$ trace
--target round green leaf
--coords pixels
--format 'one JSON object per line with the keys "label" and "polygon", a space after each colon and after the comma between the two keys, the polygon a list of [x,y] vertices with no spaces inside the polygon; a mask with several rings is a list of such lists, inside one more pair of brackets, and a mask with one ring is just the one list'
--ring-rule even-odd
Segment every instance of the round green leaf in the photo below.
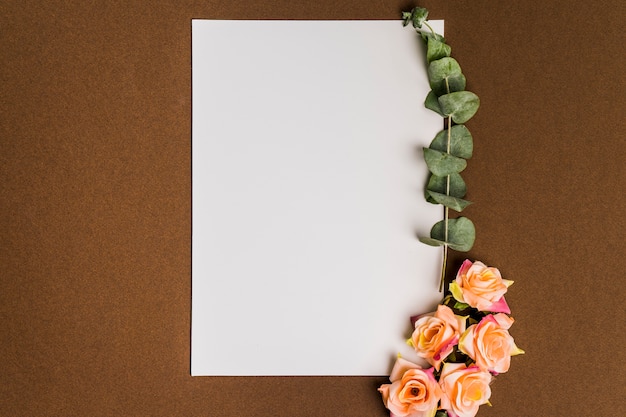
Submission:
{"label": "round green leaf", "polygon": [[471,249],[475,240],[475,228],[473,223],[467,217],[461,217],[448,220],[448,235],[446,240],[445,233],[446,222],[443,220],[435,224],[431,230],[431,239],[438,241],[445,242],[451,249],[462,252],[466,252]]}
{"label": "round green leaf", "polygon": [[[448,188],[447,180],[448,176],[441,177],[434,175],[430,176],[426,189],[428,191],[432,191],[437,193],[444,194],[459,198],[463,198],[466,193],[466,185],[460,174],[456,173],[453,173],[449,175],[450,180],[449,189]],[[429,202],[434,202],[427,192],[426,197]]]}
{"label": "round green leaf", "polygon": [[428,71],[429,80],[434,81],[440,81],[448,77],[453,75],[457,75],[462,73],[461,68],[458,62],[454,58],[450,57],[444,57],[434,61],[429,64]]}
{"label": "round green leaf", "polygon": [[451,174],[460,172],[466,168],[467,164],[466,159],[459,158],[444,152],[439,151],[428,148],[424,148],[424,157],[427,165],[430,171],[437,176],[444,177]]}
{"label": "round green leaf", "polygon": [[466,91],[461,91],[457,92],[454,92],[440,96],[438,100],[441,110],[445,116],[450,116],[455,123],[459,124],[463,124],[473,117],[479,107],[480,103],[478,96],[472,92]]}
{"label": "round green leaf", "polygon": [[431,90],[428,94],[426,98],[424,103],[425,107],[439,114],[443,117],[446,117],[441,110],[439,103],[438,98],[435,93]]}
{"label": "round green leaf", "polygon": [[443,57],[430,63],[428,69],[428,74],[430,86],[437,96],[441,96],[445,94],[465,90],[466,80],[457,61],[453,58],[449,57]]}
{"label": "round green leaf", "polygon": [[439,193],[431,191],[426,191],[429,195],[436,203],[441,204],[458,212],[460,212],[469,205],[472,203],[469,201],[447,195],[443,193]]}
{"label": "round green leaf", "polygon": [[444,129],[438,133],[430,144],[430,148],[444,152],[447,152],[448,140],[448,131],[450,135],[450,149],[449,153],[455,156],[467,159],[471,158],[473,151],[473,138],[469,130],[463,125],[455,125],[448,129]]}
{"label": "round green leaf", "polygon": [[451,53],[451,47],[444,42],[433,37],[430,37],[427,42],[427,60],[429,63],[433,61],[438,60],[445,57],[449,57]]}

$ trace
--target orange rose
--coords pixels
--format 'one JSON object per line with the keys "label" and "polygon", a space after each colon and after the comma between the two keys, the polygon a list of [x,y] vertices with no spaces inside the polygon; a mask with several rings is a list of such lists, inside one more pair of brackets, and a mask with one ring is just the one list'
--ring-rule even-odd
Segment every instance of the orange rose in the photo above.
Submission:
{"label": "orange rose", "polygon": [[408,342],[415,350],[419,356],[425,359],[438,370],[442,361],[453,351],[454,347],[458,342],[461,335],[465,330],[466,322],[464,317],[455,315],[451,309],[444,305],[439,305],[436,312],[433,314],[423,316],[415,322],[415,329],[411,337]]}
{"label": "orange rose", "polygon": [[488,315],[481,320],[478,324],[471,325],[461,337],[459,343],[459,349],[473,359],[481,370],[496,373],[503,373],[508,371],[510,364],[510,357],[524,352],[515,345],[514,340],[508,331],[515,320],[502,313],[492,315]]}
{"label": "orange rose", "polygon": [[432,417],[435,415],[439,401],[441,397],[441,389],[437,383],[433,375],[434,369],[423,370],[417,365],[401,358],[398,358],[392,370],[390,377],[391,384],[384,384],[378,389],[381,393],[384,404],[390,411],[393,416],[400,417]]}
{"label": "orange rose", "polygon": [[478,411],[479,406],[483,404],[488,403],[491,393],[489,385],[492,379],[492,375],[488,372],[482,371],[476,366],[467,367],[464,363],[444,363],[439,382],[442,389],[443,395],[441,399],[441,408],[446,410],[451,417],[474,417]]}
{"label": "orange rose", "polygon": [[457,274],[456,279],[450,285],[450,290],[452,294],[457,301],[465,303],[481,311],[510,313],[510,310],[504,298],[508,288],[513,282],[502,278],[498,269],[493,267],[488,267],[481,262],[477,261],[473,263],[469,260],[465,260]]}

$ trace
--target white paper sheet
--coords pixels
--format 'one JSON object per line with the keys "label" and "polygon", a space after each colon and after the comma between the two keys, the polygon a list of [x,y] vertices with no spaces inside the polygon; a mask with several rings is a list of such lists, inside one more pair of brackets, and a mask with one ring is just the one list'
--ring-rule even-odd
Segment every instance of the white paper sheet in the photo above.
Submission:
{"label": "white paper sheet", "polygon": [[[192,151],[192,375],[387,375],[398,352],[411,360],[415,356],[405,342],[410,333],[409,316],[434,309],[441,296],[438,291],[441,251],[418,242],[416,235],[428,235],[431,226],[443,217],[441,207],[426,203],[422,194],[428,175],[421,151],[442,127],[442,118],[422,106],[429,90],[422,42],[410,28],[403,28],[400,21],[239,21],[193,20],[192,27],[193,106]],[[440,34],[443,30],[443,21],[430,21]]]}

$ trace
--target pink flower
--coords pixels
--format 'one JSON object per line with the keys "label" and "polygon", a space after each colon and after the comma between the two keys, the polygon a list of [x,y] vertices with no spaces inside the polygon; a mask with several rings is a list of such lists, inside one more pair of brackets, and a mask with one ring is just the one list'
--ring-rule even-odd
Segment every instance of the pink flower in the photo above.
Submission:
{"label": "pink flower", "polygon": [[391,384],[382,384],[378,390],[382,394],[382,398],[385,405],[390,411],[392,416],[401,417],[432,417],[435,415],[439,401],[441,397],[441,389],[438,384],[433,375],[434,369],[423,370],[417,365],[401,358],[398,358],[392,370],[390,377]]}
{"label": "pink flower", "polygon": [[439,382],[442,389],[443,395],[441,399],[441,408],[446,410],[451,417],[474,417],[478,411],[480,405],[487,403],[491,395],[491,391],[489,385],[492,380],[492,375],[488,372],[482,371],[476,366],[467,367],[464,363],[444,363]]}
{"label": "pink flower", "polygon": [[457,301],[465,303],[481,311],[510,313],[510,310],[504,298],[504,294],[506,293],[509,286],[513,284],[513,281],[502,279],[500,272],[497,268],[488,267],[481,262],[477,261],[473,263],[469,260],[465,260],[458,272],[455,280],[450,285],[450,290],[453,296]]}
{"label": "pink flower", "polygon": [[488,315],[481,320],[478,324],[471,325],[465,332],[460,339],[459,344],[459,349],[473,359],[481,370],[496,373],[503,373],[508,371],[510,364],[510,357],[524,352],[516,346],[513,337],[507,332],[515,320],[502,313],[492,315]]}
{"label": "pink flower", "polygon": [[461,335],[465,330],[466,322],[465,317],[455,315],[451,309],[444,305],[439,305],[436,312],[420,317],[415,323],[415,329],[411,337],[408,342],[412,345],[419,356],[425,359],[438,370],[442,361],[453,351],[454,347],[458,342]]}

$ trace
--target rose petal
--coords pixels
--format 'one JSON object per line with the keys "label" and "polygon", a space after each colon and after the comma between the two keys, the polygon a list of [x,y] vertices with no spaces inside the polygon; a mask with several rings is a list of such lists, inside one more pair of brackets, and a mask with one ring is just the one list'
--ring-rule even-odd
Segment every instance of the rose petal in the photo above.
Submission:
{"label": "rose petal", "polygon": [[463,275],[470,269],[473,264],[473,262],[468,259],[466,259],[462,264],[457,274],[457,278],[462,275]]}
{"label": "rose petal", "polygon": [[413,328],[415,327],[415,323],[420,319],[424,317],[432,316],[435,314],[432,312],[428,313],[411,316],[410,318],[411,324]]}
{"label": "rose petal", "polygon": [[514,319],[502,313],[496,313],[498,314],[490,315],[490,316],[500,327],[507,330],[511,327],[514,322]]}
{"label": "rose petal", "polygon": [[497,312],[510,314],[511,312],[509,307],[503,295],[497,302],[496,302],[487,308],[486,310],[492,312]]}
{"label": "rose petal", "polygon": [[453,350],[455,345],[459,342],[459,338],[460,337],[456,336],[451,339],[437,352],[433,358],[435,360],[434,367],[438,370],[442,362],[447,356],[451,354]]}
{"label": "rose petal", "polygon": [[474,336],[474,331],[477,325],[475,324],[469,327],[463,334],[459,340],[459,344],[458,345],[460,350],[471,358],[475,358],[474,346],[473,342]]}
{"label": "rose petal", "polygon": [[386,406],[389,396],[389,392],[390,384],[382,384],[378,389],[378,390],[381,394],[383,402],[385,405]]}
{"label": "rose petal", "polygon": [[408,361],[400,357],[396,361],[392,369],[390,376],[390,381],[393,382],[401,379],[405,372],[411,369],[420,369],[422,368],[418,365]]}

